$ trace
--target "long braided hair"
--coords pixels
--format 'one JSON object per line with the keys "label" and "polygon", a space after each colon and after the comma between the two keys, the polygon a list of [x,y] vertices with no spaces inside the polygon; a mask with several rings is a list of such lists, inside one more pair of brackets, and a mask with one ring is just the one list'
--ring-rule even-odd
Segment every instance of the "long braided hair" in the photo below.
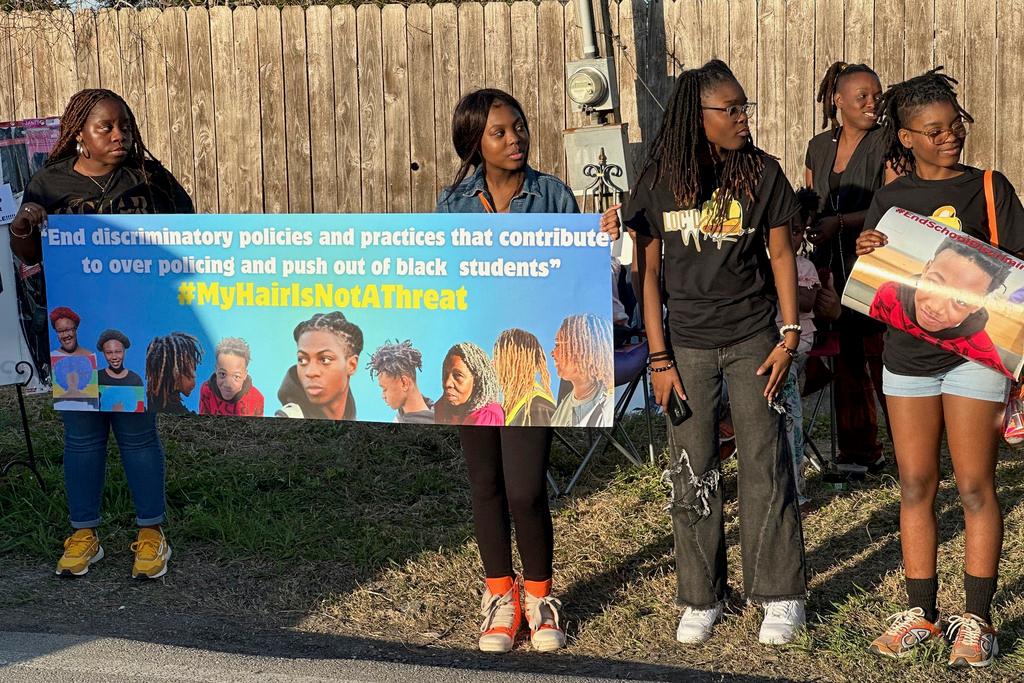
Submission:
{"label": "long braided hair", "polygon": [[574,364],[588,377],[592,378],[600,384],[605,392],[614,392],[613,333],[610,321],[593,314],[577,314],[565,318],[556,335],[556,343],[565,345],[565,353]]}
{"label": "long braided hair", "polygon": [[[667,177],[676,202],[681,208],[694,209],[701,192],[702,165],[713,163],[704,155],[711,148],[704,129],[701,97],[725,82],[739,83],[725,62],[715,59],[698,68],[684,71],[678,78],[659,130],[651,145],[645,169],[652,165],[656,167],[651,183],[652,188],[663,177]],[[709,218],[709,225],[719,225],[728,218],[728,209],[732,200],[753,199],[756,186],[761,177],[768,154],[754,145],[752,141],[739,150],[723,151],[724,161],[717,180],[718,190],[715,195]]]}
{"label": "long braided hair", "polygon": [[195,374],[204,352],[197,338],[184,332],[173,332],[168,335],[155,338],[149,343],[146,354],[146,371],[147,397],[150,410],[156,410],[177,402],[179,393],[178,382],[181,377]]}
{"label": "long braided hair", "polygon": [[822,80],[819,85],[816,101],[822,104],[822,129],[826,128],[830,122],[833,132],[841,126],[838,120],[838,109],[834,99],[841,81],[850,76],[859,73],[866,73],[878,78],[877,73],[864,63],[851,64],[841,61],[836,61],[826,71]]}
{"label": "long braided hair", "polygon": [[333,334],[346,343],[348,351],[346,356],[358,355],[362,352],[364,343],[362,331],[358,326],[348,320],[341,311],[334,311],[327,313],[316,313],[309,319],[301,322],[294,328],[293,335],[294,340],[298,342],[301,335],[309,331],[326,331]]}
{"label": "long braided hair", "polygon": [[899,138],[899,131],[906,126],[910,118],[920,107],[935,103],[949,103],[960,117],[967,123],[973,123],[973,118],[959,103],[954,86],[959,82],[946,74],[939,72],[945,67],[939,66],[923,74],[900,83],[892,85],[883,93],[879,108],[886,147],[886,160],[899,175],[914,171],[915,161],[912,150],[904,146]]}
{"label": "long braided hair", "polygon": [[495,370],[485,351],[477,345],[470,342],[464,342],[451,346],[444,359],[442,368],[442,386],[455,357],[462,359],[473,378],[473,386],[469,399],[463,404],[459,406],[451,406],[459,413],[467,414],[479,409],[491,403],[498,403],[501,399],[501,390]]}
{"label": "long braided hair", "polygon": [[538,383],[547,394],[551,395],[551,381],[546,354],[536,336],[517,327],[502,332],[495,342],[493,360],[503,397],[503,405],[506,415],[511,415],[512,408],[533,390],[534,385]]}
{"label": "long braided hair", "polygon": [[417,371],[422,370],[422,353],[413,347],[410,339],[400,342],[397,339],[393,342],[387,342],[381,346],[373,353],[367,366],[371,379],[378,375],[385,374],[391,377],[408,377],[415,381]]}

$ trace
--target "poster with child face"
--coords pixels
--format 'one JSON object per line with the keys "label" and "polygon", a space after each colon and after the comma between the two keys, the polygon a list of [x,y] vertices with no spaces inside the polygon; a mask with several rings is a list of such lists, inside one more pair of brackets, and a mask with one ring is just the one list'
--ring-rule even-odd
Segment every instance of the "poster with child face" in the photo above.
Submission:
{"label": "poster with child face", "polygon": [[843,294],[842,304],[936,346],[992,368],[1011,378],[1019,378],[1024,364],[1024,262],[996,248],[935,220],[894,206],[882,218],[876,228],[888,237],[887,245],[859,258]]}

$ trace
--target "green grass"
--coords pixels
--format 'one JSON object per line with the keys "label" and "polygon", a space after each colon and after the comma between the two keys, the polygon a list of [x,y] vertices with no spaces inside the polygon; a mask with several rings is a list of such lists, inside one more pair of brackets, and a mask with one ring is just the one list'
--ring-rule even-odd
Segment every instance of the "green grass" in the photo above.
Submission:
{"label": "green grass", "polygon": [[[161,418],[160,428],[167,451],[169,525],[175,558],[167,578],[141,587],[126,580],[134,513],[115,448],[111,447],[101,535],[109,556],[82,581],[56,581],[49,573],[67,529],[60,458],[62,431],[56,414],[40,399],[31,400],[30,411],[46,492],[21,470],[0,484],[0,622],[47,625],[71,608],[90,611],[97,622],[82,627],[119,632],[127,594],[143,600],[147,611],[182,619],[255,623],[316,636],[357,636],[470,654],[474,647],[481,571],[472,532],[468,487],[455,433],[452,429],[259,420]],[[548,662],[575,657],[599,661],[646,662],[727,674],[829,681],[962,680],[945,669],[945,647],[928,648],[901,662],[879,661],[864,649],[904,600],[898,537],[899,491],[892,472],[842,493],[827,491],[813,475],[808,488],[816,506],[804,523],[811,591],[808,629],[794,645],[778,651],[755,642],[760,612],[737,601],[708,646],[683,648],[672,640],[676,621],[674,558],[660,465],[627,466],[620,457],[608,454],[597,460],[572,497],[555,501],[555,589],[564,602],[571,648]],[[995,609],[1003,654],[994,670],[977,675],[985,680],[1024,680],[1024,464],[1017,453],[1006,452],[998,473],[1007,532]],[[948,475],[940,490],[940,607],[945,615],[962,609],[963,524],[954,484]],[[11,391],[0,389],[0,463],[16,453],[20,438]],[[726,506],[731,584],[741,586],[736,504]],[[560,447],[552,459],[557,479],[566,480],[576,462]],[[735,462],[726,465],[726,491],[735,494]],[[627,426],[642,443],[646,428],[635,418]],[[656,444],[664,445],[664,427],[657,423]]]}

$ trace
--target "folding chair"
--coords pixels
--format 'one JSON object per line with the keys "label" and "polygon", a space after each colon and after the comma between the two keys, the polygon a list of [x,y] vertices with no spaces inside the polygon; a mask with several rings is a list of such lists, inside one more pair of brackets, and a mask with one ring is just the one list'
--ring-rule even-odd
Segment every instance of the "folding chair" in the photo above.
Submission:
{"label": "folding chair", "polygon": [[578,467],[561,493],[569,495],[595,455],[603,454],[611,445],[634,465],[643,466],[642,457],[621,422],[638,387],[642,385],[644,394],[644,409],[648,434],[648,453],[653,462],[653,428],[651,420],[651,398],[648,380],[646,360],[648,355],[647,341],[643,341],[615,350],[615,386],[625,388],[615,405],[613,427],[591,429],[589,445],[585,451],[578,447],[556,429],[555,436],[573,453],[581,459]]}
{"label": "folding chair", "polygon": [[[808,357],[820,359],[832,375],[825,386],[818,390],[814,406],[810,416],[809,421],[804,430],[805,438],[805,448],[810,450],[808,457],[809,461],[819,472],[835,467],[838,453],[835,396],[834,369],[834,360],[840,352],[839,336],[837,332],[828,332],[822,342],[811,349]],[[827,389],[828,394],[830,417],[830,458],[826,461],[817,445],[810,436],[817,421]]]}

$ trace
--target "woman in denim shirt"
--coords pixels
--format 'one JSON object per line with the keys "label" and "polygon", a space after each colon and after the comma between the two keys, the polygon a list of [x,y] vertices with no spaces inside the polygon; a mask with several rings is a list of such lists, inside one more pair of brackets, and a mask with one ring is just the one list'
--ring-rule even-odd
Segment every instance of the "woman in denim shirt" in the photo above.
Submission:
{"label": "woman in denim shirt", "polygon": [[[526,615],[531,631],[531,643],[537,651],[550,651],[565,647],[565,637],[560,624],[560,601],[551,596],[553,533],[545,480],[553,432],[549,427],[518,428],[461,426],[460,437],[471,485],[475,531],[486,575],[486,585],[481,608],[483,619],[479,646],[482,651],[509,652],[522,622],[519,587],[513,572],[509,509],[514,520],[523,568]],[[464,96],[455,107],[452,126],[453,144],[461,162],[454,182],[442,191],[435,211],[447,213],[579,213],[579,207],[571,190],[556,177],[533,170],[527,163],[530,135],[526,117],[519,103],[510,94],[494,89],[482,89]],[[603,214],[600,228],[615,240],[620,232],[616,205]]]}

